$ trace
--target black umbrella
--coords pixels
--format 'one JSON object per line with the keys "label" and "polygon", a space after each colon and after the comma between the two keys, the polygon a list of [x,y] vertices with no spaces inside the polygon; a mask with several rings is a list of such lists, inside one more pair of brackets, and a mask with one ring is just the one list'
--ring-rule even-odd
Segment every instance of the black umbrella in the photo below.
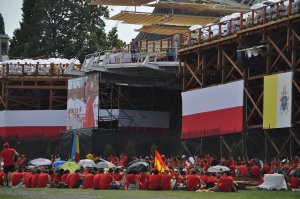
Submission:
{"label": "black umbrella", "polygon": [[146,162],[136,162],[134,163],[127,168],[128,170],[128,172],[137,171],[145,170],[146,169],[147,171],[149,164]]}
{"label": "black umbrella", "polygon": [[137,162],[147,162],[147,160],[145,159],[135,159],[137,160],[130,161],[127,165],[129,166]]}

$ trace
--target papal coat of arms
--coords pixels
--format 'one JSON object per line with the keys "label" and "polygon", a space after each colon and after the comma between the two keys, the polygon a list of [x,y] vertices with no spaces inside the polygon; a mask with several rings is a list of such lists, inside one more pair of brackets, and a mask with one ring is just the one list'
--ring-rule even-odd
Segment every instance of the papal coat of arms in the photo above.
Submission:
{"label": "papal coat of arms", "polygon": [[284,114],[282,113],[288,114],[289,110],[289,96],[287,95],[287,91],[285,86],[284,86],[281,92],[280,103],[280,114]]}

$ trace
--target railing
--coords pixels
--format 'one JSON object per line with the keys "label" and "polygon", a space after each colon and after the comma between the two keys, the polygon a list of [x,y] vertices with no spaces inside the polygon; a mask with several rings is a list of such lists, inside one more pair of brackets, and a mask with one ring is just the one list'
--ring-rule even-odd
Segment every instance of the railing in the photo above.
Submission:
{"label": "railing", "polygon": [[[0,64],[0,76],[4,77],[11,76],[65,76],[64,72],[68,65],[66,64],[16,64],[7,63],[5,64]],[[80,69],[81,65],[74,65],[75,70],[76,68]]]}
{"label": "railing", "polygon": [[281,17],[288,16],[294,14],[299,13],[300,0],[293,1],[292,0],[278,2],[266,4],[259,8],[253,9],[249,12],[245,13],[234,13],[239,15],[239,16],[228,19],[215,24],[211,24],[206,26],[202,28],[196,29],[180,35],[180,48],[186,47],[199,44],[213,39],[217,39],[225,37],[232,35],[241,30],[258,25],[264,24],[269,22],[273,20],[280,19]]}
{"label": "railing", "polygon": [[[214,39],[218,39],[226,37],[234,34],[241,30],[258,25],[267,23],[273,20],[279,19],[283,17],[299,13],[300,0],[286,0],[278,2],[266,4],[262,7],[255,9],[249,10],[249,12],[243,13],[234,13],[239,15],[226,20],[213,24],[206,25],[205,27],[179,34],[179,38],[174,40],[175,36],[170,36],[170,38],[154,41],[142,40],[138,42],[138,52],[153,52],[166,51],[169,49],[179,48],[178,49],[190,46],[199,44]],[[130,45],[127,45],[125,49],[126,51],[130,51]]]}

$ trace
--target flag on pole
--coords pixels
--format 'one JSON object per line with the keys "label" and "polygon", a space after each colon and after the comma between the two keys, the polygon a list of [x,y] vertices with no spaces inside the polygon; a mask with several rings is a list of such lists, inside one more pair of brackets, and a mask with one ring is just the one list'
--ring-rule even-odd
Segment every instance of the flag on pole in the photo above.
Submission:
{"label": "flag on pole", "polygon": [[72,161],[79,162],[80,160],[79,145],[79,137],[76,133],[75,131],[74,134],[73,143],[72,147],[71,158]]}
{"label": "flag on pole", "polygon": [[165,171],[165,170],[169,170],[169,169],[163,160],[159,152],[156,150],[155,153],[154,167],[161,173]]}
{"label": "flag on pole", "polygon": [[282,128],[291,127],[292,97],[292,86],[293,72],[284,73],[267,76],[264,77],[264,86],[263,119],[263,129]]}

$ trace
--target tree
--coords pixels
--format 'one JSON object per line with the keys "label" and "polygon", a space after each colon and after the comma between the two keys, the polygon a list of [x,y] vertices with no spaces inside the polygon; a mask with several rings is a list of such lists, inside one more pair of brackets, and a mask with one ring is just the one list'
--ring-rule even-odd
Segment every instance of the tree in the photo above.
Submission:
{"label": "tree", "polygon": [[5,34],[5,27],[4,20],[0,12],[0,34]]}
{"label": "tree", "polygon": [[113,49],[115,47],[116,49],[120,49],[126,45],[126,43],[118,38],[117,28],[115,27],[113,27],[108,34],[107,38],[108,46],[109,49]]}
{"label": "tree", "polygon": [[[15,31],[11,43],[10,52],[11,56],[27,56],[31,57],[44,56],[62,56],[66,58],[71,58],[81,52],[81,59],[82,61],[85,55],[95,52],[100,48],[107,49],[107,37],[104,30],[105,24],[102,17],[107,18],[109,13],[106,6],[92,6],[88,4],[90,0],[75,0],[71,1],[67,0],[57,0],[54,4],[52,0],[24,0],[23,7],[23,20],[21,23],[21,27]],[[34,31],[28,31],[33,29]],[[117,35],[116,31],[114,34]]]}

